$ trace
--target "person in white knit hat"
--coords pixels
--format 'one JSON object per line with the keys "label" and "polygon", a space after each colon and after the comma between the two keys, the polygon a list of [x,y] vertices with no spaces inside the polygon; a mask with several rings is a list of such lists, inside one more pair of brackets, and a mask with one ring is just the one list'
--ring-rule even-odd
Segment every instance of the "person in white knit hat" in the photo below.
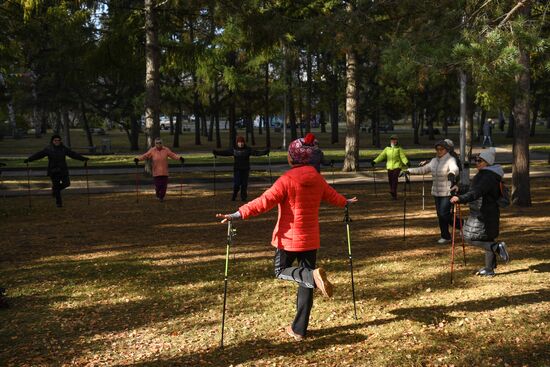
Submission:
{"label": "person in white knit hat", "polygon": [[485,250],[485,266],[476,273],[481,276],[494,276],[497,265],[497,253],[505,263],[510,259],[505,243],[495,241],[499,234],[500,209],[497,202],[501,194],[500,183],[504,174],[502,167],[495,163],[496,152],[494,148],[489,148],[484,150],[474,159],[478,173],[473,177],[471,187],[463,186],[460,190],[461,194],[451,198],[451,203],[469,203],[470,213],[464,224],[464,237],[468,242]]}

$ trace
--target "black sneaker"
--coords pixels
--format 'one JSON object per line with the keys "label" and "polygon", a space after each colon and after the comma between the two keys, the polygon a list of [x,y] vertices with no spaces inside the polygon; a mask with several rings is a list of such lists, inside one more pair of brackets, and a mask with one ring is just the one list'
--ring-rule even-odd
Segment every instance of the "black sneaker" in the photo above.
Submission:
{"label": "black sneaker", "polygon": [[481,268],[476,274],[479,276],[491,277],[495,276],[495,274],[494,269],[486,268]]}
{"label": "black sneaker", "polygon": [[499,255],[505,263],[508,263],[510,261],[510,257],[507,251],[506,245],[505,242],[499,242],[497,248],[498,253]]}

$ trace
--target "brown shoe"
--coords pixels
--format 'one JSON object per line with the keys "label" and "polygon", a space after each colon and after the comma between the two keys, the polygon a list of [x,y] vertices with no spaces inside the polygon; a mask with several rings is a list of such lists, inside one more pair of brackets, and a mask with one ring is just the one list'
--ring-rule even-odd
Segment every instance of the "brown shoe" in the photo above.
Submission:
{"label": "brown shoe", "polygon": [[295,339],[295,341],[300,341],[304,339],[304,336],[298,334],[294,332],[291,326],[287,326],[285,329],[285,330],[287,334]]}
{"label": "brown shoe", "polygon": [[333,293],[333,286],[327,278],[327,276],[325,270],[321,268],[316,268],[313,272],[314,281],[317,288],[322,292],[325,297],[332,297]]}

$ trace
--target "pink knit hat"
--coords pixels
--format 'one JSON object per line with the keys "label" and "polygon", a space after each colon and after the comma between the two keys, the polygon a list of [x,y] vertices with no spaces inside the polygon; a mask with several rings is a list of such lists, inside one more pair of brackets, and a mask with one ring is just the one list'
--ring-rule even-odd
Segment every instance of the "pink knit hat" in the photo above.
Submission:
{"label": "pink knit hat", "polygon": [[304,139],[300,138],[291,142],[288,149],[288,153],[291,158],[292,164],[306,164],[310,163],[312,155],[313,155],[315,148],[313,145],[309,145],[305,144]]}

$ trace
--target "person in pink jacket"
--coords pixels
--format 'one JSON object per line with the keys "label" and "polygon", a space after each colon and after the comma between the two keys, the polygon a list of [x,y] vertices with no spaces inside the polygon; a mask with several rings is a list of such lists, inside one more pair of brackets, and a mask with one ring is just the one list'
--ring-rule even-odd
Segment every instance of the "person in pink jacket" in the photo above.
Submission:
{"label": "person in pink jacket", "polygon": [[[240,207],[238,211],[232,214],[217,214],[217,218],[223,218],[222,223],[240,218],[245,219],[264,213],[278,205],[278,220],[273,232],[271,244],[276,248],[274,260],[275,274],[278,279],[293,281],[298,284],[297,301],[296,305],[297,311],[293,323],[284,330],[298,342],[306,336],[310,313],[313,303],[313,289],[317,288],[327,297],[332,297],[333,287],[327,278],[325,270],[321,268],[316,268],[316,255],[320,245],[319,212],[320,202],[324,201],[336,206],[344,207],[350,203],[356,202],[358,198],[347,199],[332,188],[309,162],[314,152],[314,146],[305,144],[303,139],[296,139],[289,145],[288,158],[291,169],[284,174],[267,190],[259,197]],[[298,263],[296,267],[292,265],[296,259]]]}
{"label": "person in pink jacket", "polygon": [[184,161],[184,158],[174,153],[168,148],[163,146],[162,140],[159,138],[155,138],[155,147],[154,147],[144,154],[134,158],[134,162],[137,164],[140,160],[151,159],[152,161],[153,176],[156,196],[159,201],[163,202],[166,193],[168,182],[168,158],[171,158],[175,160],[180,160],[183,165]]}

